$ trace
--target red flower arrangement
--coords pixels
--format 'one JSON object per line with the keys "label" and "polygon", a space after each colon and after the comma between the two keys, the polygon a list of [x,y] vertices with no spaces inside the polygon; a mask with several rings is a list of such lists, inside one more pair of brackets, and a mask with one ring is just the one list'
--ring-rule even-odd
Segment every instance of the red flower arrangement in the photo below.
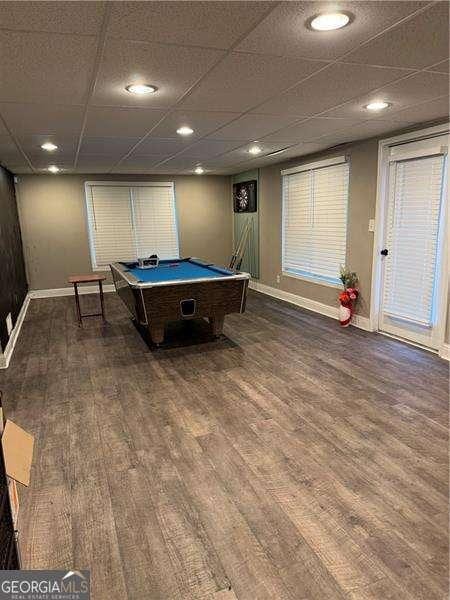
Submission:
{"label": "red flower arrangement", "polygon": [[356,273],[349,271],[346,267],[341,267],[340,272],[340,278],[344,286],[344,290],[338,296],[340,304],[339,309],[339,319],[341,326],[346,327],[350,324],[352,317],[354,313],[355,305],[359,295],[359,290],[355,287],[358,281]]}

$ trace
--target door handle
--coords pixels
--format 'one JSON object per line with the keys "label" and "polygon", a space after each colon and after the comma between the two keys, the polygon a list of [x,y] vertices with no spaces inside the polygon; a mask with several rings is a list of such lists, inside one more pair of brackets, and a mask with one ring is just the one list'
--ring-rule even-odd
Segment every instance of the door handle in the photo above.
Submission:
{"label": "door handle", "polygon": [[382,249],[380,253],[383,256],[387,256],[389,252],[388,249]]}

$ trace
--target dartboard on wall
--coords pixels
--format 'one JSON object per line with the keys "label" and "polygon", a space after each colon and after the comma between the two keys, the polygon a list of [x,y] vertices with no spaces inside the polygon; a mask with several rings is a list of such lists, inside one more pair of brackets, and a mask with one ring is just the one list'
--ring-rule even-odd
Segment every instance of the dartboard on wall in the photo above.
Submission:
{"label": "dartboard on wall", "polygon": [[250,212],[256,212],[257,208],[257,201],[256,197],[257,187],[257,180],[248,181],[234,184],[233,187],[234,213]]}

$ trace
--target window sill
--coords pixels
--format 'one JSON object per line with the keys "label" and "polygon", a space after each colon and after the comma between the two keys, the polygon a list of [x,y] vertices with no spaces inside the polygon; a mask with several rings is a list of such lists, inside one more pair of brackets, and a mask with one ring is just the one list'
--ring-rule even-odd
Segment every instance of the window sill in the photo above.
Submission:
{"label": "window sill", "polygon": [[282,276],[297,279],[304,281],[338,289],[344,288],[340,282],[334,282],[328,281],[312,275],[311,276],[307,275],[303,275],[291,272],[286,271],[282,271]]}

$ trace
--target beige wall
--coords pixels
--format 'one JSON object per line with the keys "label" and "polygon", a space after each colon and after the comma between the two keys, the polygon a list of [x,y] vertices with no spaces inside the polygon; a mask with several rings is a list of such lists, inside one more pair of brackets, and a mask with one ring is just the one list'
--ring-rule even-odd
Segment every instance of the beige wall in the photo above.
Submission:
{"label": "beige wall", "polygon": [[178,176],[160,175],[156,176],[58,175],[20,175],[17,187],[18,203],[29,286],[31,290],[66,287],[68,274],[88,273],[92,271],[90,258],[86,217],[84,182],[93,180],[152,181],[174,181],[176,197],[180,239],[180,252],[182,256],[196,256],[224,266],[228,263],[232,249],[232,224],[229,194],[230,181],[228,177],[214,176]]}
{"label": "beige wall", "polygon": [[[260,219],[260,255],[261,259],[260,270],[261,275],[260,282],[273,287],[332,306],[336,306],[338,289],[288,276],[281,275],[281,170],[320,158],[338,156],[345,154],[350,157],[350,174],[347,254],[347,266],[358,273],[360,281],[361,300],[357,312],[369,317],[373,239],[373,233],[368,232],[369,219],[375,217],[378,140],[369,140],[332,151],[323,152],[317,155],[310,155],[260,169],[259,187]],[[279,274],[281,283],[276,283]]]}

